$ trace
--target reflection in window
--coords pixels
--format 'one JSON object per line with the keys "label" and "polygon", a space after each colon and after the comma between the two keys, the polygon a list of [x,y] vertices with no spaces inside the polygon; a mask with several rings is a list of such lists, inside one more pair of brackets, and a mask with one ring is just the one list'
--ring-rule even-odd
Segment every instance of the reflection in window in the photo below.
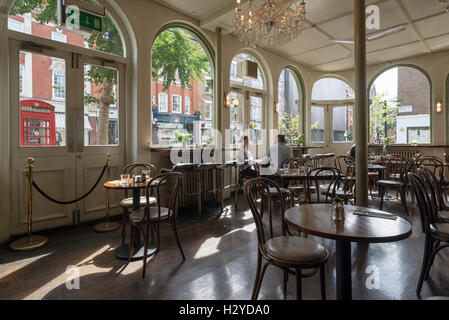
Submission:
{"label": "reflection in window", "polygon": [[425,144],[431,143],[430,97],[430,84],[425,74],[416,68],[410,67],[394,67],[384,72],[376,78],[370,89],[370,143],[384,144],[385,143],[408,144],[416,143]]}
{"label": "reflection in window", "polygon": [[190,114],[190,99],[189,97],[185,97],[185,114]]}
{"label": "reflection in window", "polygon": [[353,140],[352,132],[353,122],[353,110],[352,106],[344,106],[340,107],[333,107],[333,142],[352,142]]}
{"label": "reflection in window", "polygon": [[312,106],[311,111],[311,141],[314,143],[324,143],[325,141],[324,128],[324,107],[318,106]]}

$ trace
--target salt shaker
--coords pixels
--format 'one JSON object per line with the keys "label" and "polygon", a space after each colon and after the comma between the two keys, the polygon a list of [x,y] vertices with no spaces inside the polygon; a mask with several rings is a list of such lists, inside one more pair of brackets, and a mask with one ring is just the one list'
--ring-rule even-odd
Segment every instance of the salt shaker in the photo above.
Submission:
{"label": "salt shaker", "polygon": [[331,217],[333,221],[343,221],[345,218],[344,202],[341,199],[337,198],[333,201],[332,206],[332,208]]}

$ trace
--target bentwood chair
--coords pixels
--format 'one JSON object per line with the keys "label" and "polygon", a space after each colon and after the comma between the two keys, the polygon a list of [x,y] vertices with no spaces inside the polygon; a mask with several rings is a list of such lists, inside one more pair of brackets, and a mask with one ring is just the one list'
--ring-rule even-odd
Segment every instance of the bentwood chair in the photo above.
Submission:
{"label": "bentwood chair", "polygon": [[[121,174],[130,174],[131,177],[133,174],[142,175],[144,170],[150,172],[150,177],[154,177],[157,171],[154,165],[147,163],[133,163],[125,166]],[[122,243],[126,242],[125,241],[126,235],[126,225],[128,218],[129,210],[133,208],[133,198],[129,196],[129,191],[125,189],[125,199],[121,200],[120,205],[123,209],[122,222]],[[148,202],[150,203],[146,203],[147,199],[144,194],[140,198],[140,205],[141,207],[145,206],[149,204],[155,204],[156,199],[153,197],[149,197]]]}
{"label": "bentwood chair", "polygon": [[[331,167],[324,167],[320,168],[315,168],[308,172],[306,179],[306,203],[329,203],[335,198],[336,192],[338,188],[338,184],[340,180],[340,172],[337,168]],[[312,195],[315,194],[315,197]]]}
{"label": "bentwood chair", "polygon": [[400,195],[402,205],[405,212],[409,215],[408,207],[407,206],[406,191],[408,184],[407,173],[410,172],[415,164],[415,160],[416,159],[412,158],[406,161],[399,160],[392,158],[386,159],[385,165],[387,169],[387,179],[378,180],[377,184],[380,188],[380,205],[379,210],[382,210],[383,206],[384,200],[385,195],[389,189],[393,189],[397,191]]}
{"label": "bentwood chair", "polygon": [[430,272],[432,266],[437,253],[444,248],[449,247],[449,223],[442,222],[438,215],[437,206],[436,194],[432,180],[431,172],[430,170],[423,168],[418,169],[418,174],[412,173],[408,173],[408,177],[412,184],[417,200],[422,222],[425,228],[425,242],[424,253],[421,271],[416,291],[416,294],[419,296],[421,292],[424,281],[428,279]]}
{"label": "bentwood chair", "polygon": [[[290,181],[287,187],[292,193],[294,198],[296,197],[298,205],[305,202],[305,186],[304,181],[297,180],[295,181]],[[287,159],[282,162],[283,167],[286,163],[290,169],[303,169],[310,170],[312,166],[312,162],[310,158],[302,157],[294,158]],[[293,203],[295,200],[293,198]]]}
{"label": "bentwood chair", "polygon": [[[145,207],[131,213],[128,217],[130,225],[130,243],[134,243],[134,230],[133,226],[137,227],[143,235],[144,239],[143,275],[145,279],[147,254],[150,238],[155,230],[157,237],[157,245],[160,251],[161,244],[160,241],[160,225],[162,222],[169,221],[173,230],[173,233],[183,261],[185,261],[185,256],[183,252],[177,230],[176,217],[175,211],[176,211],[177,202],[182,183],[182,174],[178,172],[171,172],[154,177],[148,181],[145,190],[145,195],[147,199],[147,203],[149,203],[150,193],[150,189],[155,189],[156,205],[146,205]],[[162,199],[168,197],[168,205],[165,207],[162,206]],[[132,251],[132,246],[130,246],[128,261],[131,261]],[[154,181],[158,181],[157,186],[150,186]]]}
{"label": "bentwood chair", "polygon": [[[328,259],[328,251],[324,246],[306,238],[295,236],[286,236],[287,227],[284,221],[284,201],[281,196],[279,205],[280,215],[281,231],[280,235],[272,236],[274,235],[267,236],[262,218],[265,208],[263,203],[268,203],[269,206],[273,205],[274,200],[271,194],[268,190],[271,188],[277,189],[277,193],[281,193],[279,186],[271,180],[263,178],[254,178],[246,182],[244,186],[244,191],[256,225],[258,244],[258,258],[256,275],[252,295],[253,300],[257,300],[265,271],[269,265],[274,265],[284,271],[283,288],[284,298],[287,294],[287,289],[288,275],[292,274],[296,275],[296,297],[299,301],[302,297],[301,282],[305,277],[301,270],[305,269],[320,268],[321,290],[322,300],[326,299],[325,284],[325,264]],[[262,268],[262,258],[266,261]],[[266,197],[266,201],[259,201]]]}
{"label": "bentwood chair", "polygon": [[354,190],[355,188],[356,176],[355,172],[356,166],[355,162],[348,165],[345,171],[344,179],[341,179],[337,184],[337,188],[335,189],[330,188],[329,186],[320,192],[324,195],[326,195],[332,199],[336,198],[340,198],[342,200],[347,204],[355,199],[355,194]]}

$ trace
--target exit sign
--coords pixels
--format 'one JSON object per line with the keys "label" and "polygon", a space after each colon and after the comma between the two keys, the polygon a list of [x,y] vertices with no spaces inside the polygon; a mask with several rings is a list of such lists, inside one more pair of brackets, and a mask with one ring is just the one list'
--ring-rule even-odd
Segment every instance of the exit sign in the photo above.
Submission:
{"label": "exit sign", "polygon": [[102,17],[96,15],[82,10],[80,10],[79,15],[80,24],[80,28],[86,29],[94,31],[102,32],[103,28],[103,21]]}

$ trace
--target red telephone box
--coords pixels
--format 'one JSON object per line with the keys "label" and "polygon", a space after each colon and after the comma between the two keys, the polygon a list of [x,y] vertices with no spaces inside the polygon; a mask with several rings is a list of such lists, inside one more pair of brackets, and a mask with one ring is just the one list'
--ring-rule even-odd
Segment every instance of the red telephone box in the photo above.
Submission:
{"label": "red telephone box", "polygon": [[21,136],[21,146],[56,146],[56,141],[55,116],[54,106],[39,100],[20,100]]}

